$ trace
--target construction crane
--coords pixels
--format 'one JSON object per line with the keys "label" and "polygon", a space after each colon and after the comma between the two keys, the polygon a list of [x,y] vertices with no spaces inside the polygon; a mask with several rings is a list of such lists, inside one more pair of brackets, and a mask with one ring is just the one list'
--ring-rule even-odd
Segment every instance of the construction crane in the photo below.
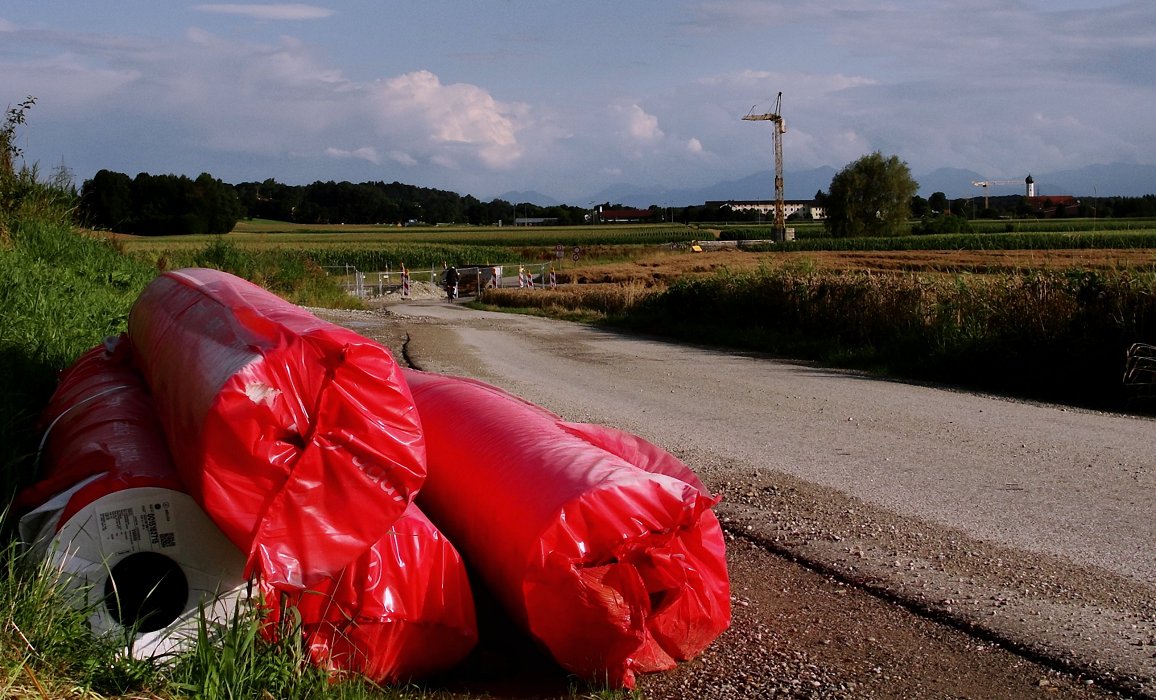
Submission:
{"label": "construction crane", "polygon": [[972,181],[971,185],[983,188],[984,198],[984,209],[988,209],[989,197],[989,186],[996,185],[1003,185],[1022,184],[1023,180],[982,180],[980,181]]}
{"label": "construction crane", "polygon": [[777,97],[774,112],[762,114],[748,114],[741,119],[749,121],[772,121],[775,165],[775,211],[773,229],[774,240],[781,241],[785,240],[786,231],[784,210],[785,210],[782,152],[782,136],[786,131],[785,121],[781,115],[781,91]]}

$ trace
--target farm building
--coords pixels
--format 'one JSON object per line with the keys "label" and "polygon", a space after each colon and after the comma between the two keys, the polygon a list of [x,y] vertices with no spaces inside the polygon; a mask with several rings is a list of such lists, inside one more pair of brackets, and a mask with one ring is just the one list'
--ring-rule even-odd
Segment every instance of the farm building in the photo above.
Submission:
{"label": "farm building", "polygon": [[638,223],[650,221],[655,217],[655,213],[651,210],[628,208],[612,208],[599,205],[596,210],[596,220],[601,223]]}

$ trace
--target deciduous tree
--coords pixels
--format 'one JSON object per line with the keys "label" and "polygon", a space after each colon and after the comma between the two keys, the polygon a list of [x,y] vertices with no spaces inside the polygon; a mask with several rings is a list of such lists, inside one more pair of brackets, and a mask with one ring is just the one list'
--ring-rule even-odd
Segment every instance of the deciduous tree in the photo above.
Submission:
{"label": "deciduous tree", "polygon": [[898,232],[909,218],[911,201],[918,188],[906,163],[895,156],[884,157],[879,151],[865,156],[847,166],[833,177],[827,197],[825,226],[832,235],[851,237],[888,235]]}

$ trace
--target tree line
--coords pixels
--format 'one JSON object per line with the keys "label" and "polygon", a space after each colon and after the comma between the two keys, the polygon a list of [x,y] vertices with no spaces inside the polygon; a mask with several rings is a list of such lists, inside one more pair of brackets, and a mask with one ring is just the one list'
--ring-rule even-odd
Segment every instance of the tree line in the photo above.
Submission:
{"label": "tree line", "polygon": [[[317,182],[307,185],[287,185],[273,179],[230,185],[203,173],[193,180],[185,176],[139,174],[134,177],[104,169],[83,184],[77,210],[82,226],[138,235],[220,234],[230,232],[240,218],[259,218],[303,224],[356,224],[414,226],[444,224],[485,226],[514,225],[516,220],[536,219],[547,225],[580,225],[592,222],[593,209],[562,204],[546,206],[495,199],[485,202],[470,195],[394,182]],[[815,203],[826,210],[824,225],[828,235],[849,237],[892,235],[909,230],[915,233],[956,233],[970,231],[968,221],[977,218],[1029,218],[1036,215],[1024,196],[990,197],[990,206],[977,210],[977,198],[948,199],[941,191],[922,198],[905,162],[877,152],[859,158],[834,176],[828,190],[816,192]],[[714,203],[698,206],[649,208],[649,223],[754,222],[763,218],[758,212],[732,210],[724,204]],[[1108,218],[1156,216],[1156,194],[1142,197],[1111,197],[1083,200],[1059,215]],[[622,204],[605,203],[606,208],[622,208]]]}
{"label": "tree line", "polygon": [[448,224],[490,226],[513,225],[515,217],[553,218],[560,225],[582,224],[587,213],[585,209],[564,205],[545,207],[507,202],[499,198],[486,202],[470,195],[394,182],[388,183],[377,181],[361,183],[320,181],[305,186],[294,186],[268,179],[262,182],[247,182],[234,186],[248,217],[311,224],[427,225]]}
{"label": "tree line", "polygon": [[102,170],[82,185],[78,210],[81,224],[92,228],[139,235],[223,234],[232,230],[244,212],[234,188],[204,172],[193,180],[186,176],[138,174],[134,179],[123,173]]}
{"label": "tree line", "polygon": [[[184,176],[139,174],[133,179],[124,174],[103,169],[82,185],[78,211],[82,224],[93,228],[140,235],[175,235],[197,233],[227,233],[239,219],[267,219],[308,225],[349,224],[416,226],[443,224],[486,226],[515,225],[515,220],[536,219],[550,225],[579,225],[591,223],[592,209],[563,204],[544,206],[495,198],[487,202],[472,196],[396,182],[317,182],[307,185],[288,185],[272,179],[229,185],[204,173],[194,180]],[[650,206],[648,222],[661,223],[673,219],[684,223],[721,220],[724,214],[717,206],[666,208]],[[613,209],[624,208],[622,204],[606,202],[601,206]]]}
{"label": "tree line", "polygon": [[[605,202],[590,208],[561,204],[544,206],[526,202],[513,202],[500,198],[484,201],[470,195],[394,182],[317,182],[302,186],[287,185],[268,178],[262,182],[242,183],[234,187],[248,217],[309,224],[429,225],[444,224],[482,226],[512,226],[518,220],[535,219],[546,225],[572,226],[592,223],[595,209],[600,206],[610,209],[629,208],[620,203]],[[719,221],[723,215],[717,206],[666,208],[651,205],[647,223]]]}

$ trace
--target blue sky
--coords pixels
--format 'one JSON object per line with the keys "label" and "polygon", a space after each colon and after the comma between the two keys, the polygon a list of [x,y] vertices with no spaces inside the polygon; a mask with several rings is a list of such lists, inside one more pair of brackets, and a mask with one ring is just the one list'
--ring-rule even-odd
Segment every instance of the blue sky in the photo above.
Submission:
{"label": "blue sky", "polygon": [[382,0],[233,4],[140,0],[13,0],[0,4],[0,107],[37,97],[17,144],[42,170],[69,167],[78,185],[101,168],[127,173],[210,174],[231,183],[272,178],[285,182],[393,180],[488,198],[513,190],[535,190],[573,204],[613,183],[670,188],[699,186],[767,170],[773,166],[770,125],[740,120],[745,113],[772,111],[779,90],[787,126],[783,156],[788,172],[828,165],[837,169],[875,149],[904,159],[916,174],[944,167],[971,169],[995,180],[1111,162],[1156,164],[1156,3],[1061,0],[831,0],[824,2],[729,0],[471,0]]}

